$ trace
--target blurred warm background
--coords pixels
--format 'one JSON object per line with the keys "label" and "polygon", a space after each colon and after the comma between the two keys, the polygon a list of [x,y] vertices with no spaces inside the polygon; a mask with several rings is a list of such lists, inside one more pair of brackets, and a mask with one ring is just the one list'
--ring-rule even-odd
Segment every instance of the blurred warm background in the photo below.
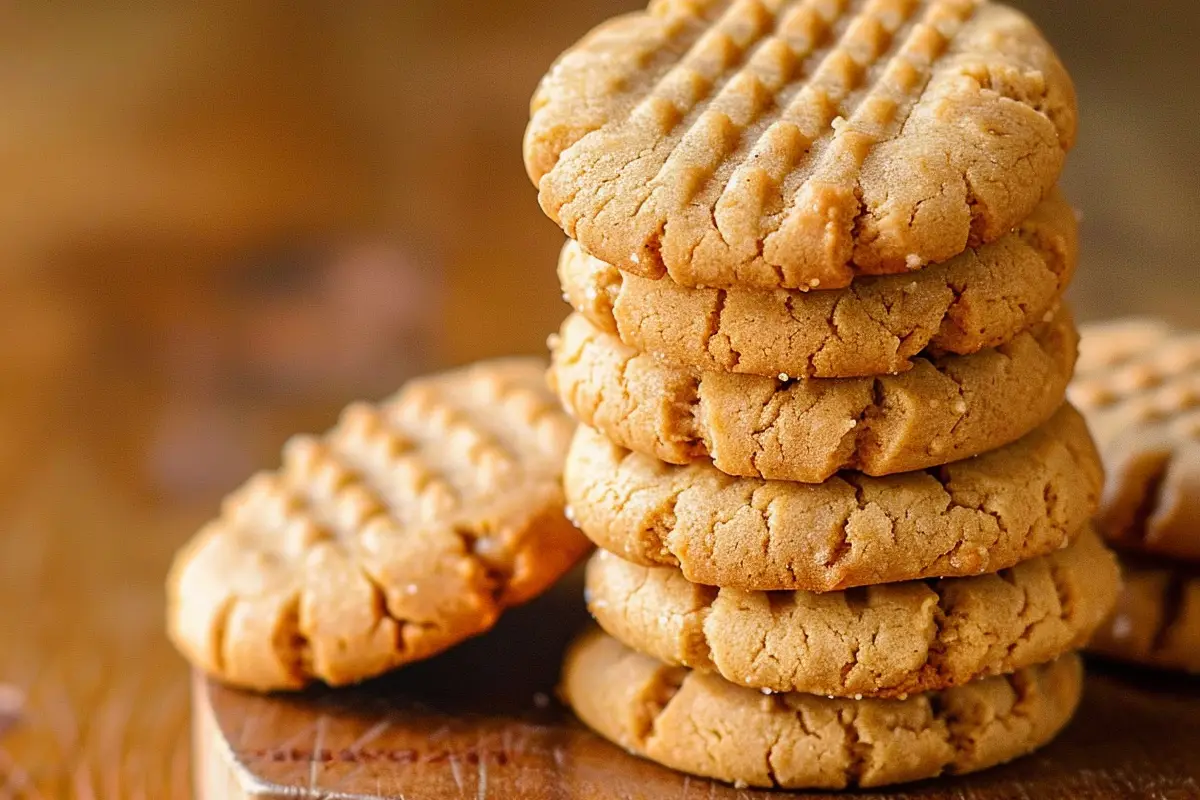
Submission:
{"label": "blurred warm background", "polygon": [[[349,398],[383,396],[414,371],[507,352],[537,352],[565,312],[552,270],[561,234],[541,213],[520,161],[520,141],[532,87],[556,54],[606,15],[639,7],[641,0],[414,0],[341,4],[315,1],[290,4],[8,4],[0,14],[0,163],[8,190],[0,209],[0,629],[0,681],[24,693],[25,719],[0,740],[0,797],[169,797],[187,793],[186,671],[162,638],[161,581],[170,553],[250,470],[272,465],[279,445],[290,431],[323,429]],[[1200,289],[1191,258],[1200,218],[1199,57],[1190,37],[1200,22],[1200,3],[1107,0],[1023,0],[1074,71],[1083,106],[1083,135],[1065,178],[1068,193],[1082,210],[1085,257],[1073,294],[1081,318],[1149,312],[1195,327]]]}

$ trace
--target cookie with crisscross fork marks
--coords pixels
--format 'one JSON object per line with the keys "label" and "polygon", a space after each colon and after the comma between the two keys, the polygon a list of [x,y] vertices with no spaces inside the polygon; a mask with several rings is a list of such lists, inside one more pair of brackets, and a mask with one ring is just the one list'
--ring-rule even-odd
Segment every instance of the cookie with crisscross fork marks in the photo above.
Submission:
{"label": "cookie with crisscross fork marks", "polygon": [[1078,373],[1070,389],[1070,396],[1086,416],[1102,452],[1109,477],[1098,518],[1100,529],[1116,546],[1200,563],[1200,333],[1174,330],[1160,320],[1128,319],[1090,325],[1083,329]]}
{"label": "cookie with crisscross fork marks", "polygon": [[524,157],[544,209],[587,252],[628,272],[690,286],[810,289],[844,287],[858,274],[888,274],[916,269],[1002,236],[1028,215],[1055,182],[1075,136],[1076,112],[1073,84],[1050,47],[1029,20],[1006,6],[974,0],[655,0],[646,12],[616,18],[596,29],[562,56],[535,92]]}
{"label": "cookie with crisscross fork marks", "polygon": [[395,397],[379,405],[354,404],[345,411],[338,425],[322,437],[298,436],[286,445],[281,469],[257,475],[226,500],[220,517],[203,528],[178,556],[169,581],[169,625],[173,640],[194,664],[227,683],[263,690],[296,689],[316,679],[331,684],[354,683],[435,653],[491,627],[504,608],[528,600],[549,586],[588,550],[586,539],[565,519],[560,473],[574,426],[545,385],[545,365],[536,359],[487,362],[411,382]]}

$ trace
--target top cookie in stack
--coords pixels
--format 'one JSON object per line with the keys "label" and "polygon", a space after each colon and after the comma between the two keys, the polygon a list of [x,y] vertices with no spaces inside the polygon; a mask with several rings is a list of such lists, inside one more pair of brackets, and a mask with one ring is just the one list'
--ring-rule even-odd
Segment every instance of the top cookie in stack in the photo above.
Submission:
{"label": "top cookie in stack", "polygon": [[908,273],[1010,235],[1037,207],[1055,183],[1076,133],[1075,97],[1069,76],[1036,28],[1022,15],[1004,6],[970,0],[810,0],[655,0],[646,12],[619,17],[597,28],[558,61],[534,96],[524,158],[545,210],[588,253],[632,275],[655,279],[668,276],[679,286],[805,290],[846,288],[857,276]]}
{"label": "top cookie in stack", "polygon": [[1063,399],[1076,363],[1078,333],[1060,299],[1077,266],[1076,220],[1054,187],[1075,134],[1076,108],[1071,80],[1035,26],[1009,7],[972,0],[657,0],[648,10],[604,23],[561,57],[535,93],[524,153],[543,207],[570,237],[558,264],[565,296],[575,309],[552,342],[551,385],[581,425],[567,458],[564,492],[580,528],[603,549],[588,566],[589,607],[606,634],[586,633],[566,657],[563,694],[585,723],[632,751],[681,770],[737,783],[798,788],[874,785],[981,769],[1046,743],[1068,719],[1080,695],[1077,650],[1111,609],[1119,582],[1114,558],[1087,529],[1102,487],[1100,460],[1083,420]]}

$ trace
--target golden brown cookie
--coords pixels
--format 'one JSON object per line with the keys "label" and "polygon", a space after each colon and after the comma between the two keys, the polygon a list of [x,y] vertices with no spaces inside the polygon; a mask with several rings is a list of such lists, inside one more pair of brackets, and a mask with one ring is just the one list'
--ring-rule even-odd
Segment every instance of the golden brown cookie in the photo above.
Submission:
{"label": "golden brown cookie", "polygon": [[1176,332],[1160,321],[1131,319],[1087,326],[1083,335],[1078,373],[1069,394],[1089,421],[1109,474],[1098,518],[1099,529],[1118,547],[1200,562],[1200,332]]}
{"label": "golden brown cookie", "polygon": [[1009,444],[1045,422],[1062,404],[1074,365],[1078,338],[1069,312],[1062,308],[1052,319],[1000,346],[970,355],[915,359],[913,369],[898,375],[869,378],[791,380],[699,370],[671,365],[656,356],[639,353],[577,314],[568,317],[552,347],[551,383],[573,416],[622,446],[676,465],[711,458],[718,469],[732,475],[818,483],[845,469],[877,476],[922,469],[966,458]]}
{"label": "golden brown cookie", "polygon": [[567,649],[560,692],[584,724],[630,752],[678,770],[743,786],[834,789],[878,786],[985,769],[1026,754],[1049,742],[1068,722],[1078,704],[1083,684],[1081,660],[1073,653],[1048,664],[946,690],[898,699],[833,699],[798,693],[766,695],[755,689],[735,685],[715,675],[668,666],[629,649],[592,627]]}
{"label": "golden brown cookie", "polygon": [[894,697],[953,687],[992,675],[1009,673],[1050,660],[1083,646],[1112,609],[1120,587],[1120,573],[1114,556],[1090,530],[1070,547],[991,575],[887,584],[822,594],[751,592],[690,584],[676,568],[638,566],[600,549],[588,564],[586,582],[589,610],[604,630],[627,646],[666,663],[719,674],[734,684],[769,690],[844,697]]}
{"label": "golden brown cookie", "polygon": [[782,373],[794,377],[853,377],[903,372],[918,354],[968,354],[1007,342],[1047,317],[1070,282],[1078,259],[1077,228],[1075,213],[1056,190],[1012,233],[913,275],[862,278],[844,290],[817,292],[686,288],[668,280],[654,280],[628,274],[584,252],[575,241],[566,242],[557,268],[567,301],[599,328],[620,337],[626,345],[685,366],[774,377]]}
{"label": "golden brown cookie", "polygon": [[1075,95],[1069,76],[1033,23],[1007,6],[976,0],[874,0],[865,3],[770,0],[654,0],[646,12],[618,17],[598,27],[558,59],[532,100],[524,157],[544,211],[588,252],[623,270],[688,286],[830,289],[846,287],[855,275],[902,273],[951,258],[969,247],[998,239],[1027,217],[1055,183],[1076,133]]}
{"label": "golden brown cookie", "polygon": [[1084,530],[1098,503],[1103,478],[1099,458],[1080,414],[1066,405],[1045,425],[1005,448],[939,468],[878,478],[848,472],[816,485],[728,476],[704,461],[676,467],[614,445],[591,428],[579,427],[565,469],[565,489],[574,519],[594,542],[627,560],[644,565],[676,565],[691,582],[751,590],[800,590],[822,592],[872,584],[936,577],[961,577],[998,571],[1064,547]]}
{"label": "golden brown cookie", "polygon": [[1182,671],[1200,675],[1200,571],[1159,561],[1122,557],[1124,587],[1111,618],[1107,620],[1089,646],[1090,650],[1115,659],[1151,666]]}
{"label": "golden brown cookie", "polygon": [[296,437],[285,447],[281,469],[254,477],[225,502],[221,516],[203,528],[178,556],[169,579],[169,629],[174,642],[195,665],[228,683],[262,690],[297,689],[316,679],[332,684],[352,683],[433,654],[491,627],[503,608],[528,600],[549,586],[587,551],[587,541],[564,517],[561,472],[573,425],[544,384],[544,364],[532,358],[488,362],[417,380],[380,405],[354,404],[327,435]]}

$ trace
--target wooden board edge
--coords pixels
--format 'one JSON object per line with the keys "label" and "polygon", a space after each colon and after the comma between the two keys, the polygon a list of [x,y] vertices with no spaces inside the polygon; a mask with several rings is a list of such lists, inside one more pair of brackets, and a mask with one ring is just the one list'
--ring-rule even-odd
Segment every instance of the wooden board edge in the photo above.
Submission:
{"label": "wooden board edge", "polygon": [[193,787],[197,800],[281,800],[285,796],[271,787],[258,781],[238,764],[216,722],[209,697],[209,685],[207,677],[198,671],[192,671],[192,713]]}

